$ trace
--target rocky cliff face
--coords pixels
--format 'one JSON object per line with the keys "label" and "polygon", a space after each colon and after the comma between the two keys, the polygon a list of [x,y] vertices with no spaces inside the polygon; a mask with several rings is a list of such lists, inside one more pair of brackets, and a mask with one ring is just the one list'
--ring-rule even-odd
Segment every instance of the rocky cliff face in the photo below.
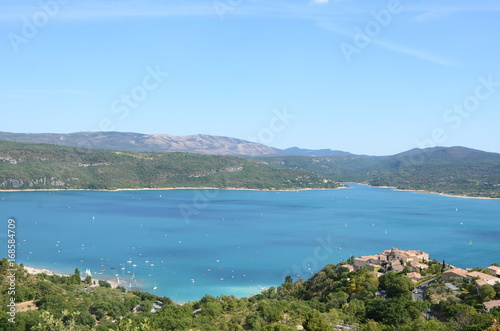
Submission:
{"label": "rocky cliff face", "polygon": [[218,136],[204,135],[198,135],[178,136],[157,134],[153,135],[149,135],[134,133],[110,132],[87,132],[64,134],[55,134],[51,133],[43,134],[32,134],[0,132],[0,140],[23,142],[42,143],[98,149],[128,151],[155,152],[181,152],[212,155],[255,156],[260,156],[277,154],[280,150],[261,144],[234,138]]}
{"label": "rocky cliff face", "polygon": [[[49,178],[45,177],[41,178],[32,180],[25,180],[17,178],[8,178],[0,182],[0,187],[12,189],[19,189],[23,188],[23,189],[35,187],[63,187],[67,184],[60,179],[53,177]],[[78,180],[78,178],[73,178],[70,180]]]}

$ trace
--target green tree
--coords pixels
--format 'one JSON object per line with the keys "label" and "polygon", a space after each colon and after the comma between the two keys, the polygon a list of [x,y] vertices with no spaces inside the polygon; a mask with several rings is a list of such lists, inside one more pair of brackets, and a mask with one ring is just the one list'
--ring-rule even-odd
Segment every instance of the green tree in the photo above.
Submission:
{"label": "green tree", "polygon": [[71,284],[77,284],[77,285],[81,283],[81,279],[80,272],[78,268],[76,268],[74,272],[74,274],[69,277],[69,280]]}
{"label": "green tree", "polygon": [[271,302],[271,303],[266,300],[263,300],[259,301],[257,310],[260,312],[263,319],[267,321],[268,323],[272,323],[280,321],[283,317],[284,312],[282,311],[276,302]]}
{"label": "green tree", "polygon": [[335,291],[337,292],[332,292],[327,295],[326,300],[327,307],[332,308],[339,308],[343,306],[347,302],[349,298],[348,294],[342,291]]}
{"label": "green tree", "polygon": [[293,280],[291,276],[289,275],[288,274],[285,278],[285,280],[281,287],[287,291],[289,291],[293,286]]}
{"label": "green tree", "polygon": [[472,307],[465,304],[458,303],[460,304],[451,305],[448,309],[446,313],[450,320],[452,324],[456,326],[458,330],[463,330],[464,328],[469,326],[473,324],[473,317],[477,314],[476,310]]}
{"label": "green tree", "polygon": [[255,313],[252,313],[247,316],[245,321],[248,326],[252,329],[258,329],[265,325],[265,321],[263,319],[259,314]]}
{"label": "green tree", "polygon": [[365,331],[382,331],[384,330],[384,326],[372,320],[369,320],[369,321],[362,326],[361,326],[360,330]]}
{"label": "green tree", "polygon": [[401,325],[411,320],[411,316],[409,310],[412,305],[412,301],[400,298],[393,298],[389,299],[375,298],[377,299],[370,300],[366,302],[366,317],[375,321],[380,322],[384,324],[398,326],[396,325]]}
{"label": "green tree", "polygon": [[263,331],[296,331],[296,329],[285,325],[279,324],[273,324],[275,325],[270,325],[266,326],[263,328],[260,329]]}
{"label": "green tree", "polygon": [[407,277],[397,273],[393,272],[387,272],[379,278],[380,287],[386,291],[389,298],[398,298],[411,299],[411,293],[414,287],[413,283]]}
{"label": "green tree", "polygon": [[365,317],[366,313],[365,305],[364,301],[356,300],[351,300],[349,303],[344,305],[342,309],[346,316],[350,324],[361,321]]}
{"label": "green tree", "polygon": [[306,331],[323,331],[331,329],[326,319],[318,310],[314,309],[308,313],[307,314],[303,326]]}
{"label": "green tree", "polygon": [[98,280],[98,283],[100,287],[107,288],[111,288],[111,284],[106,281],[102,280]]}
{"label": "green tree", "polygon": [[201,314],[203,315],[215,317],[220,315],[222,312],[222,307],[220,303],[219,302],[211,301],[212,302],[207,302],[203,304],[202,303],[201,310],[202,308]]}
{"label": "green tree", "polygon": [[87,275],[84,280],[85,283],[87,284],[91,284],[92,280],[92,277],[89,275]]}
{"label": "green tree", "polygon": [[479,296],[480,298],[483,302],[492,300],[495,298],[496,294],[494,287],[487,284],[479,288]]}

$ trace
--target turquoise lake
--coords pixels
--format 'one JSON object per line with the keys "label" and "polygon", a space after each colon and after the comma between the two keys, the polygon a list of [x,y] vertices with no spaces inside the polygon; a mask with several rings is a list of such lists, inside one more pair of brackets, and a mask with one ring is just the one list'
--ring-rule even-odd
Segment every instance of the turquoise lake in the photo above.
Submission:
{"label": "turquoise lake", "polygon": [[485,267],[494,262],[500,263],[500,200],[468,199],[351,184],[349,189],[277,192],[206,190],[74,191],[0,192],[0,213],[5,228],[0,235],[3,243],[7,237],[7,219],[15,217],[18,246],[17,263],[71,274],[77,266],[83,272],[88,268],[96,278],[122,280],[124,286],[140,289],[181,302],[199,300],[204,294],[245,296],[260,292],[261,288],[280,285],[286,275],[307,278],[329,263],[336,263],[351,256],[374,254],[393,247],[426,251],[433,258],[461,267]]}

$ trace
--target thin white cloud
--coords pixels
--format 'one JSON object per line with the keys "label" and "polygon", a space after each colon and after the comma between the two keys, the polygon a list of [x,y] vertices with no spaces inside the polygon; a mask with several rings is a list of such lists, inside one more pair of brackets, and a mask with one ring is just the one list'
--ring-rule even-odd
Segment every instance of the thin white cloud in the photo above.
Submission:
{"label": "thin white cloud", "polygon": [[30,91],[31,93],[38,94],[71,94],[86,95],[95,94],[95,93],[87,91],[80,90],[62,89],[58,89],[54,90],[36,90]]}
{"label": "thin white cloud", "polygon": [[[233,15],[260,17],[277,17],[306,18],[310,16],[322,17],[327,14],[340,19],[342,15],[347,15],[359,13],[366,14],[362,7],[352,5],[349,1],[339,0],[310,0],[309,4],[323,5],[334,1],[335,6],[311,6],[296,4],[278,0],[274,1],[243,0],[239,2],[235,2],[223,0],[195,1],[191,2],[146,0],[141,1],[137,0],[109,1],[87,0],[85,1],[71,1],[67,4],[61,4],[59,9],[51,19],[56,20],[72,20],[81,21],[111,19],[144,18],[155,18],[179,16],[217,16],[216,4],[221,3],[227,6],[227,13]],[[486,2],[476,2],[472,3],[462,2],[447,6],[425,3],[405,3],[404,8],[406,12],[421,12],[415,19],[422,20],[437,18],[441,13],[475,11],[500,11],[500,3]],[[30,5],[15,3],[0,4],[0,21],[18,21],[24,17],[29,17],[39,11],[43,11],[42,6]]]}
{"label": "thin white cloud", "polygon": [[449,11],[431,11],[423,14],[419,15],[414,18],[415,20],[422,23],[425,22],[442,18],[448,15]]}
{"label": "thin white cloud", "polygon": [[445,18],[455,13],[489,12],[496,12],[500,11],[500,2],[496,1],[457,1],[452,4],[426,3],[418,3],[414,2],[405,6],[405,12],[414,12],[419,13],[414,18],[415,21],[422,23]]}
{"label": "thin white cloud", "polygon": [[439,56],[426,51],[416,49],[392,43],[384,42],[376,40],[372,40],[371,42],[379,46],[389,50],[403,54],[409,55],[422,60],[433,63],[445,66],[452,67],[458,67],[461,65],[456,62]]}
{"label": "thin white cloud", "polygon": [[[212,0],[202,2],[196,1],[190,2],[146,0],[142,1],[136,0],[112,1],[85,0],[87,1],[72,1],[65,5],[61,5],[58,11],[50,19],[54,21],[85,21],[108,20],[175,17],[204,17],[209,16],[218,17],[221,10],[227,15],[257,18],[276,18],[311,19],[325,17],[342,20],[348,19],[351,14],[358,14],[365,13],[362,8],[350,5],[344,6],[345,0],[311,0],[307,3],[298,4],[277,0],[273,1],[245,0],[240,1]],[[30,17],[43,9],[39,6],[16,4],[0,5],[0,21],[12,21],[17,23],[25,17]],[[336,6],[323,6],[332,2],[336,3]]]}
{"label": "thin white cloud", "polygon": [[56,89],[52,90],[33,90],[17,91],[9,93],[0,93],[0,97],[5,98],[32,98],[41,95],[51,94],[66,95],[94,95],[97,93],[86,91],[81,90],[61,89]]}
{"label": "thin white cloud", "polygon": [[[385,42],[374,38],[370,38],[370,43],[385,49],[402,54],[411,56],[425,61],[444,66],[453,67],[460,67],[461,65],[453,60],[447,59],[429,52],[393,43]],[[341,35],[348,37],[352,41],[355,36],[353,33],[348,32],[330,24],[321,23],[320,26],[328,30]]]}
{"label": "thin white cloud", "polygon": [[477,1],[473,2],[468,0],[467,1],[457,2],[450,4],[439,3],[429,2],[415,2],[409,3],[405,5],[405,11],[410,12],[414,12],[431,13],[433,12],[438,13],[461,12],[483,12],[500,11],[500,3],[497,1]]}
{"label": "thin white cloud", "polygon": [[[66,5],[60,5],[58,9],[51,15],[51,20],[61,20],[80,21],[110,19],[135,18],[146,18],[180,16],[193,16],[216,15],[212,2],[203,5],[199,4],[180,5],[149,1],[141,1],[129,0],[131,1],[111,2],[97,1],[71,2]],[[11,4],[7,9],[5,5],[0,10],[0,21],[6,21],[19,20],[23,18],[32,16],[38,12],[42,12],[45,10],[40,6],[23,6],[21,5],[15,6]]]}

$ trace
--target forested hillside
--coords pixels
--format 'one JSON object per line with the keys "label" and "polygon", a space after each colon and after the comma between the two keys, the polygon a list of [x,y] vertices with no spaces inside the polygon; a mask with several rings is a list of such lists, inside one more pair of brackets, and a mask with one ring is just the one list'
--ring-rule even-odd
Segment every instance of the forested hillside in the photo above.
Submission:
{"label": "forested hillside", "polygon": [[306,170],[280,169],[272,168],[250,160],[226,156],[214,156],[180,153],[147,153],[95,150],[44,144],[23,143],[0,141],[0,189],[105,189],[138,188],[195,187],[269,189],[332,188],[336,188],[338,184],[327,180],[322,176]]}
{"label": "forested hillside", "polygon": [[391,156],[376,156],[344,155],[309,157],[277,157],[260,159],[263,164],[282,169],[303,169],[313,171],[326,177],[333,181],[366,183],[375,186],[389,186],[407,190],[421,190],[456,195],[465,195],[473,197],[491,197],[500,198],[500,154],[486,152],[460,147],[445,148],[441,147],[421,150],[417,149]]}
{"label": "forested hillside", "polygon": [[500,154],[490,153],[459,147],[445,148],[417,149],[391,156],[334,155],[326,156],[286,156],[246,159],[228,156],[179,153],[152,153],[97,150],[42,144],[9,142],[0,140],[0,189],[46,189],[50,188],[75,189],[159,188],[164,187],[200,187],[270,189],[337,188],[339,182],[351,182],[366,183],[373,186],[389,186],[407,190],[418,190],[455,195],[500,198]]}

